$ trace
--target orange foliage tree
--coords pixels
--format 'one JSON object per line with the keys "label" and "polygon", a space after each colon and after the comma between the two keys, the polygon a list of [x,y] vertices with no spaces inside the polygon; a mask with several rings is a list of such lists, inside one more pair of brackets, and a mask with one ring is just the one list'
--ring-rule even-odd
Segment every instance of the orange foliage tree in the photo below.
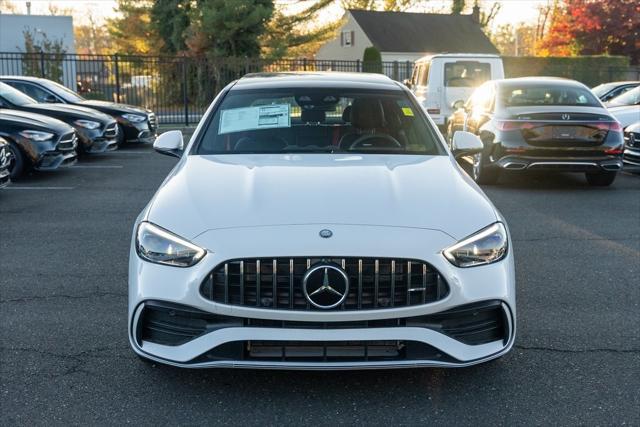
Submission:
{"label": "orange foliage tree", "polygon": [[624,55],[631,57],[632,63],[640,63],[640,3],[636,0],[562,0],[555,3],[550,27],[541,41],[538,50],[538,54],[548,56],[597,55],[601,54]]}

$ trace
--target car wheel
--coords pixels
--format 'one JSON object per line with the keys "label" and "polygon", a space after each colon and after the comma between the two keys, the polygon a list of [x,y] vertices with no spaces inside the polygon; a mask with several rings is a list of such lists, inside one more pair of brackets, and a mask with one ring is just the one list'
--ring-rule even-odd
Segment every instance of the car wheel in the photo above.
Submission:
{"label": "car wheel", "polygon": [[26,169],[27,163],[24,155],[15,143],[11,142],[9,144],[9,150],[12,155],[9,161],[9,170],[11,179],[14,180],[20,178],[24,173]]}
{"label": "car wheel", "polygon": [[586,173],[586,178],[589,185],[594,186],[608,186],[612,184],[617,176],[617,172],[603,172],[601,173]]}
{"label": "car wheel", "polygon": [[500,169],[491,169],[487,167],[482,153],[478,153],[473,156],[472,169],[472,177],[476,183],[481,184],[495,184],[498,180],[500,173]]}
{"label": "car wheel", "polygon": [[118,129],[117,142],[117,146],[120,147],[125,143],[125,132],[124,128],[121,124],[117,124]]}

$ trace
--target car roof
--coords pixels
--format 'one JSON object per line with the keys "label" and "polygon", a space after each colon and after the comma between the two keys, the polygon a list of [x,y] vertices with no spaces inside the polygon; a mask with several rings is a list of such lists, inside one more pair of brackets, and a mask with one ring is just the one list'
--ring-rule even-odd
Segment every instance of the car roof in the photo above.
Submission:
{"label": "car roof", "polygon": [[308,72],[284,72],[262,73],[252,73],[248,74],[236,81],[231,90],[262,89],[293,88],[325,88],[348,89],[362,89],[403,90],[401,85],[383,74],[369,73],[327,72],[319,72],[312,71]]}
{"label": "car roof", "polygon": [[19,80],[37,82],[43,82],[47,80],[47,79],[37,77],[29,76],[22,76],[6,75],[2,75],[1,77],[0,75],[0,80],[6,79],[9,80]]}
{"label": "car roof", "polygon": [[434,59],[435,58],[465,58],[469,59],[478,58],[490,58],[499,59],[501,55],[492,54],[468,53],[442,53],[438,54],[423,56],[414,62],[418,63]]}
{"label": "car roof", "polygon": [[582,83],[575,80],[558,77],[520,77],[516,78],[511,78],[492,81],[498,86],[509,85],[515,84],[525,86],[542,84],[550,86],[564,86],[587,87]]}

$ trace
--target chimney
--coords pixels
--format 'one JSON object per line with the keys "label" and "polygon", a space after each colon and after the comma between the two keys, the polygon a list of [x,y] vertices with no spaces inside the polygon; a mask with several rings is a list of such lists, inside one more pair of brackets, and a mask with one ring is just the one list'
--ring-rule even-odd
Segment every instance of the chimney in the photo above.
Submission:
{"label": "chimney", "polygon": [[476,1],[473,7],[471,17],[475,23],[480,23],[480,8],[477,1]]}

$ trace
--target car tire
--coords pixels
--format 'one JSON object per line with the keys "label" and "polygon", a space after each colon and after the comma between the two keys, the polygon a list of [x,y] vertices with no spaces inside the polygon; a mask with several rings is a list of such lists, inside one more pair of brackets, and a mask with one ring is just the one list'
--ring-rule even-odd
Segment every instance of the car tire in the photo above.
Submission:
{"label": "car tire", "polygon": [[475,182],[482,185],[487,185],[496,184],[500,176],[500,170],[496,168],[491,168],[487,167],[485,159],[483,153],[478,153],[472,156],[473,161],[471,166],[471,175]]}
{"label": "car tire", "polygon": [[617,172],[603,172],[599,173],[586,173],[586,180],[590,186],[608,186],[612,184],[617,176]]}
{"label": "car tire", "polygon": [[13,180],[19,179],[25,172],[27,168],[27,161],[24,155],[18,146],[13,142],[9,142],[9,150],[12,155],[12,157],[9,163],[10,178]]}
{"label": "car tire", "polygon": [[117,124],[118,129],[117,142],[117,146],[119,147],[123,146],[126,141],[125,140],[125,132],[124,128],[121,124]]}

